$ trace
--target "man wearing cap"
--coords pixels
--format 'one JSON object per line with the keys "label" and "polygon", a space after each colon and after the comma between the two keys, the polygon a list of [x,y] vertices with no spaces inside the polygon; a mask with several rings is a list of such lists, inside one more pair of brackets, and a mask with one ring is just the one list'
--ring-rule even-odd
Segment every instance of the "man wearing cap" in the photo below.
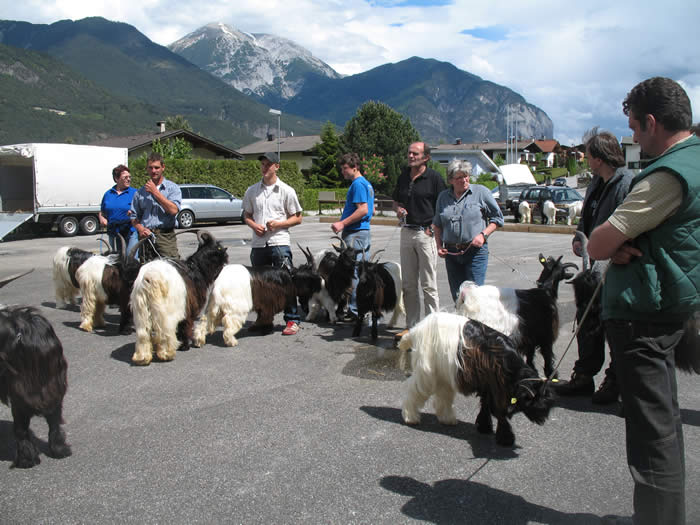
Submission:
{"label": "man wearing cap", "polygon": [[149,260],[159,256],[179,259],[179,252],[174,231],[177,215],[181,206],[182,194],[179,186],[164,177],[165,166],[161,155],[157,153],[151,153],[147,160],[147,170],[150,180],[141,188],[135,194],[132,201],[130,213],[132,224],[136,230],[140,240],[155,235],[155,252],[146,244],[144,251],[144,257]]}
{"label": "man wearing cap", "polygon": [[[252,266],[283,266],[285,262],[292,263],[289,228],[302,222],[302,209],[295,190],[278,178],[277,173],[280,166],[279,156],[273,151],[260,156],[262,180],[254,184],[246,190],[243,200],[244,221],[254,232],[250,257]],[[296,294],[287,298],[284,314],[286,325],[282,335],[295,335],[299,329],[300,316],[298,311]],[[251,330],[269,333],[274,329],[271,325],[262,325],[254,324]]]}

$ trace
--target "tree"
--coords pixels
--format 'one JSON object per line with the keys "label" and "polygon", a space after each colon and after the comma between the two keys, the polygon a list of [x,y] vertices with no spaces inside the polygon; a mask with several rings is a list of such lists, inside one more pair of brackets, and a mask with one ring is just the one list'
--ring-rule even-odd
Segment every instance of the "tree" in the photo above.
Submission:
{"label": "tree", "polygon": [[188,121],[181,115],[177,115],[173,116],[166,117],[165,123],[166,127],[166,130],[176,130],[181,129],[189,131],[193,131]]}
{"label": "tree", "polygon": [[388,192],[395,187],[401,168],[405,165],[408,146],[412,143],[420,140],[420,136],[409,120],[384,103],[369,101],[362,105],[354,116],[346,123],[341,140],[343,150],[358,153],[361,157],[370,158],[373,154],[382,157],[385,165],[386,182],[379,188],[374,189],[377,193]]}
{"label": "tree", "polygon": [[496,154],[493,160],[494,164],[499,167],[505,164],[505,160],[502,155],[498,154]]}
{"label": "tree", "polygon": [[163,142],[159,139],[154,139],[152,146],[152,151],[160,154],[166,159],[187,159],[191,158],[192,146],[188,141],[181,137],[177,137],[174,139],[169,139]]}
{"label": "tree", "polygon": [[340,155],[342,154],[340,141],[334,125],[329,121],[322,127],[321,136],[321,142],[315,145],[312,151],[313,156],[308,181],[308,187],[315,188],[331,188],[340,187],[343,179],[338,169],[337,163]]}

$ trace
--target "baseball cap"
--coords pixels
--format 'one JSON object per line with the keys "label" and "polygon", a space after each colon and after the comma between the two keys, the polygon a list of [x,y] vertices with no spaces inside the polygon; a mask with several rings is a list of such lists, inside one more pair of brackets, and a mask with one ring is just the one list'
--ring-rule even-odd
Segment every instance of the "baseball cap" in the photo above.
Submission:
{"label": "baseball cap", "polygon": [[260,160],[266,159],[272,163],[279,164],[280,160],[278,154],[275,152],[267,152],[257,158]]}

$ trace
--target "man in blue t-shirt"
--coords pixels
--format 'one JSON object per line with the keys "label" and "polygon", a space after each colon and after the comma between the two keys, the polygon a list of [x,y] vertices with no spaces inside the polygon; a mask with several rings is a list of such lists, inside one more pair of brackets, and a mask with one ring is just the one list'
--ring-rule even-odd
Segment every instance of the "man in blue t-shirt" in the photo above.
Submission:
{"label": "man in blue t-shirt", "polygon": [[[339,234],[347,245],[358,249],[357,260],[361,259],[370,249],[370,222],[374,212],[374,191],[370,182],[361,175],[360,168],[360,160],[357,153],[347,153],[342,155],[339,162],[343,176],[347,180],[352,181],[346,196],[345,206],[340,220],[332,224],[331,228],[334,233]],[[352,291],[348,306],[348,320],[353,321],[357,318],[356,293],[355,293],[358,281],[357,266],[355,266]]]}

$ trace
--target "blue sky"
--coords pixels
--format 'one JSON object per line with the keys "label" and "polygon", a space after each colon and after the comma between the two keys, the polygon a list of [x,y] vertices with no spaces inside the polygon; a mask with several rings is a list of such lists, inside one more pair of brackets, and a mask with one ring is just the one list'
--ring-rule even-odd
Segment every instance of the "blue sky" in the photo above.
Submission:
{"label": "blue sky", "polygon": [[638,82],[651,76],[669,76],[685,86],[693,105],[695,123],[700,121],[700,50],[698,34],[700,3],[677,0],[654,2],[643,0],[590,0],[586,2],[492,0],[488,3],[465,0],[298,0],[294,2],[241,0],[232,3],[227,0],[121,0],[94,0],[89,3],[79,0],[0,0],[1,18],[43,23],[97,16],[131,24],[156,43],[167,45],[210,22],[221,22],[248,33],[272,33],[295,41],[342,74],[355,74],[389,62],[396,62],[415,56],[450,62],[461,69],[514,90],[547,113],[554,123],[554,138],[565,144],[579,143],[585,131],[597,125],[619,136],[630,135],[620,104],[628,91]]}

